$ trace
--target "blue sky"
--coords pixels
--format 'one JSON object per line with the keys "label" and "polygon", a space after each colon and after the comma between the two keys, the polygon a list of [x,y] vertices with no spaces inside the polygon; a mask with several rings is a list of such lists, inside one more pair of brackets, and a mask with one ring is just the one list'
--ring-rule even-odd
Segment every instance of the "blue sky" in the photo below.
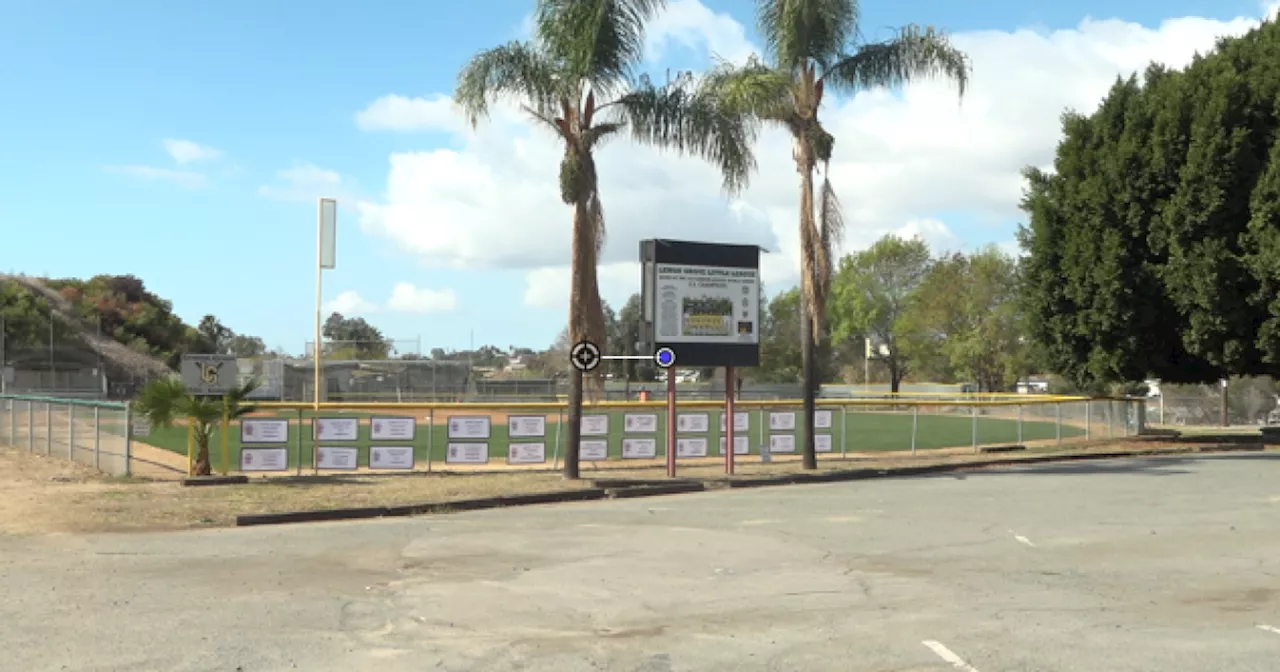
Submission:
{"label": "blue sky", "polygon": [[[369,319],[392,338],[421,338],[424,347],[466,348],[473,332],[477,344],[546,346],[563,325],[564,306],[536,295],[555,296],[554,267],[478,261],[474,255],[425,254],[401,237],[361,226],[360,201],[393,206],[391,155],[410,152],[471,151],[447,125],[421,124],[414,133],[364,130],[355,123],[356,114],[384,96],[427,97],[450,92],[458,69],[475,51],[517,37],[533,0],[488,0],[472,2],[285,2],[278,0],[202,2],[0,1],[0,215],[0,269],[38,275],[86,277],[97,273],[136,274],[190,322],[212,312],[232,328],[299,353],[310,336],[314,307],[314,197],[328,191],[342,199],[337,270],[325,272],[326,301],[345,291],[361,296]],[[1192,16],[1215,20],[1261,16],[1257,1],[955,2],[908,0],[864,3],[863,31],[871,40],[906,22],[932,23],[956,33],[1029,29],[1042,36],[1079,29],[1082,19],[1117,17],[1155,31],[1166,18]],[[866,231],[924,229],[963,247],[1011,241],[1015,218],[1007,206],[957,201],[914,207],[908,202],[877,206]],[[1009,197],[1008,166],[1042,158],[1055,142],[1050,132],[1017,146],[991,179]],[[673,38],[651,69],[700,67],[707,62],[706,44],[683,45]],[[786,239],[785,202],[746,198],[764,228]],[[739,0],[703,0],[706,7],[746,26],[751,41],[752,3]],[[877,100],[847,98],[850,128],[875,128]],[[630,226],[623,211],[618,256],[625,259],[645,231]],[[555,164],[527,177],[527,189],[555,192]],[[419,228],[466,232],[469,221],[422,220]],[[605,295],[624,298],[629,270],[621,265]],[[982,97],[966,100],[963,121],[981,123]],[[729,212],[714,186],[700,198],[709,210]],[[1105,54],[1107,31],[1097,30],[1079,38]],[[411,283],[410,300],[387,304],[396,283]],[[977,32],[970,39],[975,47],[1016,42]],[[842,194],[856,226],[863,199]],[[470,208],[496,207],[503,198],[491,192]],[[627,203],[625,194],[613,195],[605,184],[604,203]],[[868,164],[849,164],[851,183]],[[793,183],[778,183],[778,193],[794,194]],[[1143,43],[1132,29],[1117,39]],[[773,290],[788,283],[781,270]],[[670,221],[654,231],[683,225]]]}

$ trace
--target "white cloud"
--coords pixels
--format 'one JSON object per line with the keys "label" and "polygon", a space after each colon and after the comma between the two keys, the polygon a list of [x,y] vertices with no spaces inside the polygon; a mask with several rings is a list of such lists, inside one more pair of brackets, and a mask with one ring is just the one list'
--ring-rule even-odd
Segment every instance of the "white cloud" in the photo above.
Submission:
{"label": "white cloud", "polygon": [[277,180],[275,184],[260,186],[258,192],[260,196],[283,201],[312,201],[324,197],[334,197],[345,202],[346,189],[340,174],[308,163],[299,163],[290,168],[277,171]]}
{"label": "white cloud", "polygon": [[744,26],[728,14],[714,12],[696,0],[675,0],[668,5],[666,10],[649,25],[646,37],[646,56],[652,61],[660,60],[671,42],[689,49],[701,51],[732,62],[739,63],[758,50],[746,39]]}
{"label": "white cloud", "polygon": [[355,114],[356,126],[365,131],[421,131],[432,130],[457,131],[463,128],[462,119],[454,108],[450,96],[439,94],[428,98],[410,98],[398,95],[388,95],[376,100],[364,109]]}
{"label": "white cloud", "polygon": [[[1218,36],[1241,34],[1259,22],[1251,17],[1220,21],[1178,17],[1151,28],[1118,20],[1083,20],[1075,28],[1053,31],[980,31],[955,34],[955,42],[970,55],[975,70],[963,103],[947,82],[920,82],[899,92],[871,91],[841,99],[830,96],[822,117],[837,141],[830,175],[845,208],[846,252],[864,248],[884,233],[919,235],[940,251],[1011,237],[1010,222],[1021,219],[1022,167],[1051,165],[1064,109],[1092,112],[1117,76],[1140,72],[1151,59],[1182,68],[1197,53],[1212,49]],[[567,268],[572,212],[558,197],[558,169],[562,151],[553,137],[508,106],[474,132],[457,132],[455,148],[396,153],[390,157],[386,189],[379,199],[356,206],[363,230],[385,238],[430,266],[465,268],[518,268],[527,270],[526,304],[564,308],[568,300]],[[763,278],[772,293],[795,282],[798,270],[797,183],[788,136],[776,130],[765,133],[756,147],[760,168],[750,189],[735,202],[722,197],[717,171],[699,160],[660,153],[621,139],[602,148],[597,158],[609,235],[602,259],[602,294],[614,304],[636,290],[638,274],[616,270],[634,262],[639,239],[658,237],[760,244],[774,253],[763,257]],[[750,49],[740,25],[692,0],[676,0],[650,30],[650,45],[661,50],[674,44],[738,55]],[[461,129],[461,121],[441,95],[420,99],[381,99],[366,109],[366,124],[395,129]],[[991,229],[978,239],[961,240],[947,224],[953,215]]]}
{"label": "white cloud", "polygon": [[[563,309],[568,304],[570,288],[570,272],[567,266],[548,266],[529,271],[526,275],[526,286],[523,298],[524,306],[548,309]],[[630,295],[640,290],[640,266],[638,262],[616,262],[599,265],[598,278],[602,298],[616,310],[620,309]]]}
{"label": "white cloud", "polygon": [[348,316],[366,315],[379,312],[379,306],[366,300],[355,291],[348,290],[340,293],[330,300],[321,304],[325,315],[335,312]]}
{"label": "white cloud", "polygon": [[105,167],[110,172],[126,175],[147,180],[169,182],[188,189],[196,189],[206,187],[209,183],[205,176],[197,172],[142,165],[119,165]]}
{"label": "white cloud", "polygon": [[406,282],[400,282],[395,285],[386,306],[393,311],[419,313],[431,313],[452,311],[458,307],[458,300],[455,293],[452,289],[437,290],[424,288],[416,288],[413,284]]}
{"label": "white cloud", "polygon": [[175,139],[163,139],[163,144],[167,153],[171,156],[174,161],[180,164],[184,164],[214,159],[221,157],[223,153],[219,150],[198,144],[189,140]]}

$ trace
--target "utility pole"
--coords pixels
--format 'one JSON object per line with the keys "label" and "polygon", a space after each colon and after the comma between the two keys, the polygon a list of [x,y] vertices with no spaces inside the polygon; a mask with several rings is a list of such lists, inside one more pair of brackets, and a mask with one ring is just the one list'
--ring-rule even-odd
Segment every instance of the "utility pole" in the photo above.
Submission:
{"label": "utility pole", "polygon": [[0,394],[5,393],[6,387],[7,360],[5,347],[6,341],[6,326],[4,318],[0,315]]}

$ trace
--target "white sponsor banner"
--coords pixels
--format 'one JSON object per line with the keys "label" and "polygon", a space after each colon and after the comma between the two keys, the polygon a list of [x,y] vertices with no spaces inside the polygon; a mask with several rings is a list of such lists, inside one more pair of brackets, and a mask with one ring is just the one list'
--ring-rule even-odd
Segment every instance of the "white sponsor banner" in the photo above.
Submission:
{"label": "white sponsor banner", "polygon": [[245,447],[241,449],[240,468],[241,472],[260,471],[288,471],[288,448],[251,448]]}
{"label": "white sponsor banner", "polygon": [[409,446],[371,446],[370,451],[369,468],[374,469],[388,469],[411,470],[415,467],[414,447]]}
{"label": "white sponsor banner", "polygon": [[792,435],[770,435],[769,440],[769,449],[771,453],[791,453],[795,452],[795,437]]}
{"label": "white sponsor banner", "polygon": [[[739,412],[735,411],[734,416],[734,429],[735,433],[742,432],[747,432],[749,429],[749,412]],[[726,414],[721,413],[719,420],[719,428],[721,432],[727,431],[726,424]]]}
{"label": "white sponsor banner", "polygon": [[676,440],[677,457],[685,458],[700,457],[708,457],[708,441],[706,437],[690,437],[688,438],[680,438]]}
{"label": "white sponsor banner", "polygon": [[416,420],[411,417],[374,417],[371,421],[371,427],[370,440],[375,441],[403,441],[410,442],[414,441],[416,433]]}
{"label": "white sponsor banner", "polygon": [[693,343],[757,343],[759,339],[759,279],[757,269],[674,264],[655,264],[655,331],[659,341]]}
{"label": "white sponsor banner", "polygon": [[289,421],[285,419],[259,418],[241,418],[240,423],[240,440],[242,444],[287,444],[289,439],[288,434]]}
{"label": "white sponsor banner", "polygon": [[508,436],[512,438],[537,438],[544,437],[546,432],[546,416],[513,415],[507,417]]}
{"label": "white sponsor banner", "polygon": [[833,421],[833,412],[829,409],[819,409],[815,411],[815,429],[831,429]]}
{"label": "white sponsor banner", "polygon": [[316,450],[316,469],[321,470],[355,470],[358,466],[358,449],[346,447],[320,446]]}
{"label": "white sponsor banner", "polygon": [[591,415],[582,415],[580,425],[580,432],[582,436],[607,436],[609,432],[609,416],[605,414],[593,414]]}
{"label": "white sponsor banner", "polygon": [[447,421],[448,425],[447,438],[452,439],[490,439],[491,422],[489,417],[481,416],[448,416]]}
{"label": "white sponsor banner", "polygon": [[710,426],[709,419],[709,413],[682,413],[677,415],[677,431],[683,433],[704,433],[708,431]]}
{"label": "white sponsor banner", "polygon": [[771,412],[769,415],[769,426],[770,430],[778,430],[785,431],[794,430],[796,426],[796,412]]}
{"label": "white sponsor banner", "polygon": [[451,442],[447,444],[446,463],[469,464],[485,464],[489,461],[488,443],[462,442]]}
{"label": "white sponsor banner", "polygon": [[[734,440],[734,455],[744,455],[749,454],[749,437],[745,436],[735,435]],[[725,453],[727,437],[722,435],[719,440],[720,450],[721,456]]]}
{"label": "white sponsor banner", "polygon": [[603,461],[608,459],[608,444],[607,440],[583,440],[579,442],[580,450],[579,457],[581,461]]}
{"label": "white sponsor banner", "polygon": [[354,442],[359,440],[359,418],[314,418],[313,423],[313,437],[316,442]]}
{"label": "white sponsor banner", "polygon": [[656,433],[658,424],[658,415],[649,413],[628,413],[624,415],[624,433]]}
{"label": "white sponsor banner", "polygon": [[815,433],[814,437],[815,445],[815,452],[820,453],[827,453],[832,452],[833,448],[832,434],[825,434]]}
{"label": "white sponsor banner", "polygon": [[508,464],[536,464],[545,463],[546,457],[545,442],[523,442],[519,443],[509,443]]}
{"label": "white sponsor banner", "polygon": [[652,438],[624,438],[622,441],[622,457],[625,459],[643,459],[656,457],[656,439]]}

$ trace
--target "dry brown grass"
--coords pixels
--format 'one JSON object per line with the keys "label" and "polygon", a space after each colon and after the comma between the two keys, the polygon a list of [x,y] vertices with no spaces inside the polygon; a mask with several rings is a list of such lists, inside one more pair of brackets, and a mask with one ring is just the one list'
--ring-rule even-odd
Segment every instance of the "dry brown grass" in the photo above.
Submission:
{"label": "dry brown grass", "polygon": [[[168,530],[234,525],[236,515],[335,508],[443,503],[465,499],[591,487],[593,478],[664,479],[663,467],[584,469],[582,481],[568,482],[555,472],[477,473],[421,473],[398,475],[348,475],[303,479],[257,479],[245,486],[183,487],[177,482],[105,476],[74,463],[0,446],[0,535]],[[819,469],[887,468],[936,464],[960,464],[999,459],[1017,460],[1045,454],[1071,454],[1120,451],[1189,450],[1190,446],[1149,439],[1071,445],[1041,445],[1020,453],[975,455],[967,449],[923,452],[914,457],[904,453],[820,460]],[[738,463],[736,479],[802,471],[798,458],[763,465],[757,460]],[[719,460],[679,466],[678,477],[712,480],[724,479],[723,464]]]}
{"label": "dry brown grass", "polygon": [[507,494],[524,494],[592,486],[589,481],[567,482],[556,473],[452,474],[418,474],[387,476],[346,476],[315,479],[261,479],[244,486],[184,487],[178,482],[104,476],[88,468],[59,459],[34,455],[7,447],[0,447],[0,535],[168,530],[233,525],[236,515],[300,510],[432,503]]}

